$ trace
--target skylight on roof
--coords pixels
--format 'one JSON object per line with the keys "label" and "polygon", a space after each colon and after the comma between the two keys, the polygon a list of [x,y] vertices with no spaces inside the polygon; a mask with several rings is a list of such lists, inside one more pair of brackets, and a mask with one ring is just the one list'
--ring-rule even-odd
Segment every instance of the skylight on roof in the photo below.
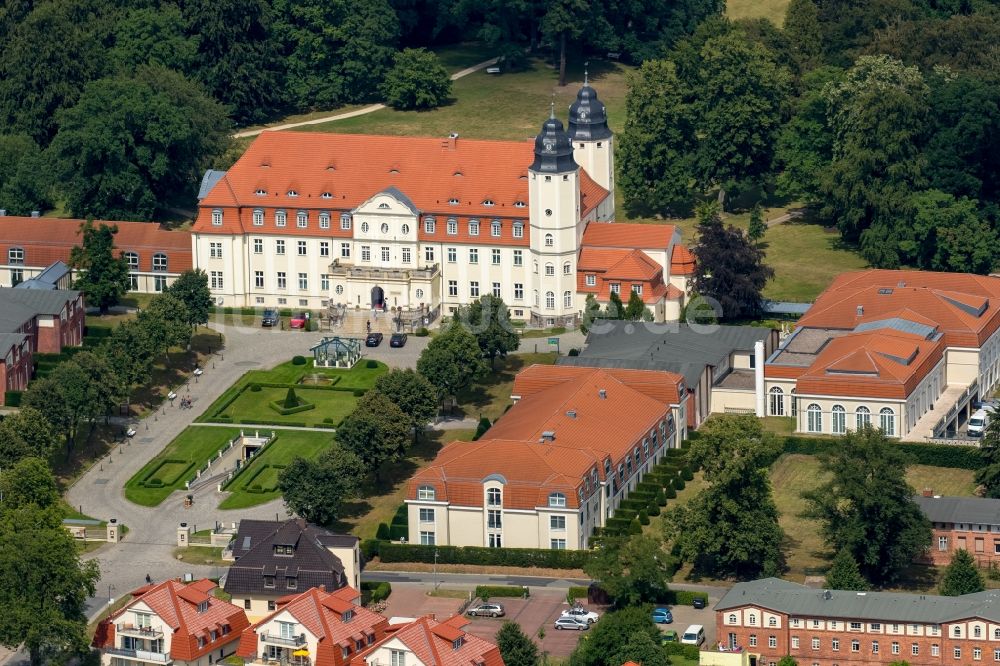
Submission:
{"label": "skylight on roof", "polygon": [[455,198],[451,198],[447,201],[449,205],[459,205],[459,199]]}
{"label": "skylight on roof", "polygon": [[260,188],[255,191],[255,195],[260,196],[266,196],[267,192],[265,189]]}
{"label": "skylight on roof", "polygon": [[290,190],[287,192],[287,196],[292,197],[297,197],[299,193],[295,190]]}
{"label": "skylight on roof", "polygon": [[892,288],[881,288],[877,291],[879,295],[890,295],[894,292]]}
{"label": "skylight on roof", "polygon": [[328,191],[321,193],[321,198],[324,199],[331,199],[333,195],[332,194],[332,193]]}
{"label": "skylight on roof", "polygon": [[518,208],[522,208],[526,207],[526,206],[525,202],[519,200],[514,202],[514,207]]}
{"label": "skylight on roof", "polygon": [[487,199],[482,202],[482,205],[487,207],[491,207],[495,205],[494,201],[490,199]]}

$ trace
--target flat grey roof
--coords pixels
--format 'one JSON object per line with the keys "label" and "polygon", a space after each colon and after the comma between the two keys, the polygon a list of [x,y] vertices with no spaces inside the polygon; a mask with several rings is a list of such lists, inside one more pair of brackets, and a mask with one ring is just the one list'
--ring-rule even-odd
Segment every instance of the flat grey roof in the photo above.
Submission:
{"label": "flat grey roof", "polygon": [[778,349],[772,354],[766,363],[779,365],[808,367],[815,361],[817,354],[833,339],[853,332],[848,329],[828,329],[808,327],[804,328],[798,328],[782,342]]}
{"label": "flat grey roof", "polygon": [[578,357],[560,357],[557,364],[591,367],[663,370],[682,374],[689,386],[696,386],[706,365],[718,366],[733,351],[752,351],[756,340],[766,340],[773,332],[770,328],[746,326],[718,326],[707,332],[674,322],[660,323],[613,321],[602,321],[594,324],[587,338],[587,344]]}
{"label": "flat grey roof", "polygon": [[813,303],[788,302],[766,301],[763,306],[763,312],[771,314],[800,315],[805,314],[811,307]]}
{"label": "flat grey roof", "polygon": [[878,592],[863,592],[815,589],[773,577],[737,584],[726,593],[714,608],[718,612],[750,605],[784,613],[796,617],[888,622],[937,624],[974,617],[1000,622],[1000,589],[955,597],[946,597],[933,595]]}
{"label": "flat grey roof", "polygon": [[30,310],[35,314],[47,314],[54,315],[60,313],[68,301],[76,300],[80,292],[72,290],[42,290],[7,288],[0,288],[0,308],[6,308],[9,303],[17,303]]}
{"label": "flat grey roof", "polygon": [[50,290],[55,289],[59,281],[68,274],[70,273],[70,268],[63,262],[58,260],[46,268],[36,276],[17,285],[16,288],[23,289],[41,289]]}
{"label": "flat grey roof", "polygon": [[753,370],[738,369],[727,373],[721,380],[716,382],[716,388],[739,390],[754,390],[755,386],[755,374]]}
{"label": "flat grey roof", "polygon": [[1000,499],[973,497],[944,496],[930,497],[919,495],[913,499],[931,522],[944,523],[960,523],[994,525],[1000,525]]}

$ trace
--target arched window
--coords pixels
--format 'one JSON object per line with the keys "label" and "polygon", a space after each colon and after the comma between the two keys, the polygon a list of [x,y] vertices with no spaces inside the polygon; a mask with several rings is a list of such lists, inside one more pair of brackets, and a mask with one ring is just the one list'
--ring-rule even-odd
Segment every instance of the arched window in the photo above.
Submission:
{"label": "arched window", "polygon": [[424,218],[424,225],[425,233],[430,234],[435,233],[436,229],[436,221],[434,217],[428,216]]}
{"label": "arched window", "polygon": [[566,497],[563,493],[555,492],[549,495],[548,500],[548,505],[551,507],[566,507]]}
{"label": "arched window", "polygon": [[308,215],[306,211],[298,211],[296,218],[298,228],[306,228],[308,221]]}
{"label": "arched window", "polygon": [[139,269],[139,255],[134,252],[124,252],[123,255],[127,263],[129,270],[135,271]]}
{"label": "arched window", "polygon": [[494,220],[491,224],[491,235],[494,237],[500,237],[502,228],[500,220]]}
{"label": "arched window", "polygon": [[347,213],[342,213],[341,216],[341,226],[340,224],[342,230],[351,230],[352,220],[351,215]]}
{"label": "arched window", "polygon": [[456,219],[450,218],[447,222],[447,233],[450,235],[457,235],[457,227],[458,223]]}
{"label": "arched window", "polygon": [[547,233],[544,237],[544,245],[547,247],[552,247],[554,244],[554,238],[551,233]]}
{"label": "arched window", "polygon": [[252,222],[254,226],[263,226],[264,222],[264,211],[261,209],[254,209],[252,216]]}
{"label": "arched window", "polygon": [[737,620],[737,616],[734,614],[730,614],[728,618],[728,622],[731,624],[736,624]]}
{"label": "arched window", "polygon": [[564,291],[564,299],[563,297],[564,304],[564,308],[568,308],[572,307],[572,295],[571,291]]}
{"label": "arched window", "polygon": [[217,226],[221,226],[223,221],[223,211],[220,209],[214,209],[212,212],[212,225]]}
{"label": "arched window", "polygon": [[835,434],[844,434],[846,431],[846,411],[844,407],[840,405],[835,405],[832,409],[832,432]]}
{"label": "arched window", "polygon": [[555,309],[555,296],[553,291],[547,291],[545,297],[545,305],[546,309]]}
{"label": "arched window", "polygon": [[502,503],[502,496],[500,488],[489,488],[487,491],[487,506],[500,506]]}
{"label": "arched window", "polygon": [[280,227],[284,227],[287,222],[287,214],[285,210],[280,210],[275,212],[275,222],[276,226]]}
{"label": "arched window", "polygon": [[976,625],[978,626],[974,626],[973,630],[973,634],[974,638],[981,638],[982,636],[982,630],[981,626]]}
{"label": "arched window", "polygon": [[479,236],[480,223],[478,220],[469,220],[469,236]]}
{"label": "arched window", "polygon": [[748,624],[751,625],[756,625],[756,616],[753,612],[748,615]]}
{"label": "arched window", "polygon": [[162,253],[157,253],[153,255],[152,266],[152,271],[162,272],[166,272],[168,268],[167,256]]}
{"label": "arched window", "polygon": [[776,627],[777,625],[777,619],[774,617],[770,617],[768,623],[770,628],[771,627]]}
{"label": "arched window", "polygon": [[856,429],[860,431],[863,427],[871,425],[871,412],[867,407],[861,406],[856,409]]}
{"label": "arched window", "polygon": [[436,491],[434,487],[429,485],[423,485],[418,488],[418,500],[436,500]]}
{"label": "arched window", "polygon": [[784,394],[782,388],[776,386],[771,388],[769,392],[770,398],[769,413],[773,416],[784,416]]}
{"label": "arched window", "polygon": [[955,638],[960,638],[961,636],[961,630],[960,626],[955,626],[953,630],[953,634]]}
{"label": "arched window", "polygon": [[554,276],[554,264],[550,263],[546,263],[545,266],[545,275],[548,276]]}
{"label": "arched window", "polygon": [[818,404],[812,403],[807,408],[807,432],[822,432],[822,413]]}
{"label": "arched window", "polygon": [[321,229],[329,229],[330,225],[330,214],[327,212],[321,212],[319,215],[319,225]]}
{"label": "arched window", "polygon": [[536,308],[539,304],[539,294],[538,290],[533,290],[533,303]]}
{"label": "arched window", "polygon": [[514,238],[523,238],[524,226],[522,222],[515,222],[512,227],[512,234]]}
{"label": "arched window", "polygon": [[563,274],[566,275],[570,275],[571,273],[571,263],[566,261],[563,265]]}
{"label": "arched window", "polygon": [[881,409],[879,413],[880,421],[880,427],[886,436],[892,437],[895,436],[895,416],[894,411],[890,408],[886,407]]}
{"label": "arched window", "polygon": [[996,640],[1000,640],[1000,628],[994,630],[994,639]]}

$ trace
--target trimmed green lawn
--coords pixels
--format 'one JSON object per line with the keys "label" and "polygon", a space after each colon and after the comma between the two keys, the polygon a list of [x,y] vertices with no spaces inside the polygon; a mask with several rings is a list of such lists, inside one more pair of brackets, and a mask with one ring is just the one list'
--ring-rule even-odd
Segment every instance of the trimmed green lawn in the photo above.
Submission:
{"label": "trimmed green lawn", "polygon": [[[481,70],[454,82],[451,104],[429,111],[399,111],[387,109],[348,119],[298,128],[302,131],[445,137],[452,132],[457,132],[463,137],[482,139],[525,140],[536,135],[549,113],[550,102],[554,101],[558,115],[564,118],[583,81],[583,62],[578,61],[568,65],[567,86],[558,87],[558,72],[547,62],[533,58],[527,71],[492,76]],[[633,68],[621,64],[598,60],[590,60],[590,79],[607,108],[610,127],[620,132],[624,123],[625,74]],[[461,62],[464,66],[487,59],[474,54]],[[444,54],[447,63],[457,63],[461,56]],[[490,121],[497,118],[504,119],[500,123]]]}
{"label": "trimmed green lawn", "polygon": [[[276,486],[278,473],[296,457],[312,459],[327,449],[334,442],[332,433],[319,430],[315,432],[290,430],[276,430],[278,439],[252,460],[245,470],[235,479],[227,489],[231,493],[218,507],[223,510],[244,508],[268,502],[281,496],[278,490],[268,492],[254,493],[246,491],[246,484],[259,485],[263,488],[272,488]],[[258,474],[261,467],[267,467],[264,471]]]}
{"label": "trimmed green lawn", "polygon": [[[555,364],[556,354],[552,352],[518,354],[496,359],[495,363],[496,369],[488,374],[485,379],[460,392],[457,397],[459,408],[468,417],[474,418],[487,417],[492,422],[501,416],[512,403],[511,394],[515,375],[523,369],[533,364]],[[521,342],[522,348],[537,344],[542,350],[550,347],[543,341]]]}
{"label": "trimmed green lawn", "polygon": [[226,409],[212,415],[212,419],[227,415],[234,423],[244,418],[252,418],[257,421],[272,421],[277,424],[291,424],[311,426],[326,423],[333,427],[337,426],[355,407],[358,399],[349,391],[338,391],[296,386],[295,391],[298,398],[314,405],[314,409],[283,415],[271,408],[273,402],[283,403],[288,388],[263,387],[260,391],[245,390]]}
{"label": "trimmed green lawn", "polygon": [[782,27],[789,0],[726,0],[726,15],[732,20],[763,18],[767,19],[777,26]]}
{"label": "trimmed green lawn", "polygon": [[[160,453],[131,478],[125,485],[125,495],[128,500],[144,506],[157,506],[175,490],[184,489],[186,481],[213,455],[230,439],[240,432],[238,428],[198,427],[188,427]],[[158,488],[145,487],[139,484],[155,471],[156,478],[161,478],[165,485]],[[167,484],[168,478],[172,483]]]}

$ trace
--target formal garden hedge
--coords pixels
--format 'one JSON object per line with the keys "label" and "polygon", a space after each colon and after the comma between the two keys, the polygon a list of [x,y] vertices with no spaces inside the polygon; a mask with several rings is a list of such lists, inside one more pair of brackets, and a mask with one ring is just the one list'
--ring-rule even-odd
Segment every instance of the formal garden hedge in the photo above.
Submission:
{"label": "formal garden hedge", "polygon": [[[159,488],[173,485],[180,481],[196,465],[192,461],[168,458],[163,460],[144,477],[138,484],[138,485],[150,488]],[[170,474],[167,479],[163,476],[169,472]]]}
{"label": "formal garden hedge", "polygon": [[[281,471],[285,469],[286,465],[274,465],[267,464],[256,466],[254,473],[244,483],[242,487],[243,491],[254,494],[258,494],[275,492],[278,488],[278,482]],[[227,484],[228,487],[233,484]]]}
{"label": "formal garden hedge", "polygon": [[[589,551],[581,550],[568,550],[435,546],[429,546],[388,542],[377,542],[378,549],[377,553],[383,562],[408,562],[435,563],[435,551],[437,555],[436,561],[440,564],[461,564],[530,567],[540,567],[558,569],[580,569],[590,557]],[[372,544],[365,546],[371,552]]]}
{"label": "formal garden hedge", "polygon": [[510,598],[525,597],[530,595],[527,587],[515,586],[485,585],[480,585],[475,588],[475,596],[480,599],[487,600],[494,597],[506,597]]}
{"label": "formal garden hedge", "polygon": [[386,599],[391,595],[392,590],[390,582],[361,582],[362,604],[377,603]]}
{"label": "formal garden hedge", "polygon": [[310,410],[315,409],[315,405],[300,397],[296,406],[292,407],[284,407],[284,400],[272,401],[268,403],[270,408],[282,416],[290,415]]}
{"label": "formal garden hedge", "polygon": [[572,605],[579,599],[588,599],[588,592],[589,588],[585,586],[571,586],[567,592],[567,602]]}
{"label": "formal garden hedge", "polygon": [[7,391],[5,394],[5,406],[10,407],[20,407],[22,402],[23,395],[23,391]]}

